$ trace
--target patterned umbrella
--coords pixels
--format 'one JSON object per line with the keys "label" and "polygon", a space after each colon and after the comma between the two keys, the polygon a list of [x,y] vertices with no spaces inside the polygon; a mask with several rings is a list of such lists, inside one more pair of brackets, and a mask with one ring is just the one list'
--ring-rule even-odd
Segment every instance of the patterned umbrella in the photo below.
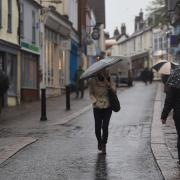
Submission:
{"label": "patterned umbrella", "polygon": [[172,70],[170,75],[168,79],[166,84],[172,87],[179,88],[180,90],[180,68],[175,68],[177,69]]}
{"label": "patterned umbrella", "polygon": [[158,73],[163,74],[169,75],[171,70],[172,69],[176,69],[174,68],[180,67],[180,65],[174,62],[170,62],[166,60],[162,60],[158,61],[154,66],[151,67],[158,72]]}
{"label": "patterned umbrella", "polygon": [[106,68],[111,66],[123,60],[123,59],[127,59],[126,57],[120,56],[114,57],[112,56],[110,57],[110,56],[103,59],[98,61],[93,64],[86,70],[85,71],[80,78],[82,80],[87,79],[94,76],[95,75],[99,72]]}

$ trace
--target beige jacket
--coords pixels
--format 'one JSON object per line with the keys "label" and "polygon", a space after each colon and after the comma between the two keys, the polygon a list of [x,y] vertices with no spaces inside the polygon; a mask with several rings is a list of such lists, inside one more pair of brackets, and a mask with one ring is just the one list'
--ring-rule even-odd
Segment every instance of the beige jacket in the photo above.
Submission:
{"label": "beige jacket", "polygon": [[[92,78],[89,82],[89,91],[90,97],[92,101],[93,105],[94,108],[98,108],[102,109],[107,108],[110,106],[109,102],[108,93],[108,89],[107,85],[104,81],[100,81],[96,78]],[[115,90],[115,86],[113,82],[112,84],[112,80],[110,81],[111,87],[112,88]]]}

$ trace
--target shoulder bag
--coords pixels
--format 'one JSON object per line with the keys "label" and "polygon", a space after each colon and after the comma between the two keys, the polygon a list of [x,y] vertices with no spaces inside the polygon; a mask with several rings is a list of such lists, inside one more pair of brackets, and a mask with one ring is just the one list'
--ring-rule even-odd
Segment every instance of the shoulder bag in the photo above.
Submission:
{"label": "shoulder bag", "polygon": [[119,99],[118,98],[115,92],[110,88],[108,90],[108,94],[110,106],[112,110],[112,111],[116,112],[120,111],[121,108]]}

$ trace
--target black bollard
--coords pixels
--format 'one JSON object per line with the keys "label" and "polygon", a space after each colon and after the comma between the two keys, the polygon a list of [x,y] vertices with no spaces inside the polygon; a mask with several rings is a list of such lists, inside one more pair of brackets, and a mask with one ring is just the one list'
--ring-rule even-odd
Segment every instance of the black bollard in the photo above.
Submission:
{"label": "black bollard", "polygon": [[46,90],[47,89],[43,88],[41,90],[41,116],[40,120],[42,121],[46,121],[47,120],[46,111]]}
{"label": "black bollard", "polygon": [[66,85],[66,110],[70,110],[70,86],[68,85]]}

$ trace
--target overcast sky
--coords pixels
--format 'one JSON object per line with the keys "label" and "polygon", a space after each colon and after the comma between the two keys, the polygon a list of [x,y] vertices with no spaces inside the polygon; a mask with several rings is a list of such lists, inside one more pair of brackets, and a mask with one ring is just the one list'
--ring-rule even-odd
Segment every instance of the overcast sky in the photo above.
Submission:
{"label": "overcast sky", "polygon": [[153,1],[151,0],[105,0],[106,4],[106,28],[105,30],[109,32],[112,37],[112,35],[114,30],[117,26],[120,29],[121,24],[124,23],[126,24],[127,33],[130,35],[131,34],[134,32],[134,18],[139,14],[141,7],[143,10],[144,14],[146,14],[145,11],[146,7]]}

